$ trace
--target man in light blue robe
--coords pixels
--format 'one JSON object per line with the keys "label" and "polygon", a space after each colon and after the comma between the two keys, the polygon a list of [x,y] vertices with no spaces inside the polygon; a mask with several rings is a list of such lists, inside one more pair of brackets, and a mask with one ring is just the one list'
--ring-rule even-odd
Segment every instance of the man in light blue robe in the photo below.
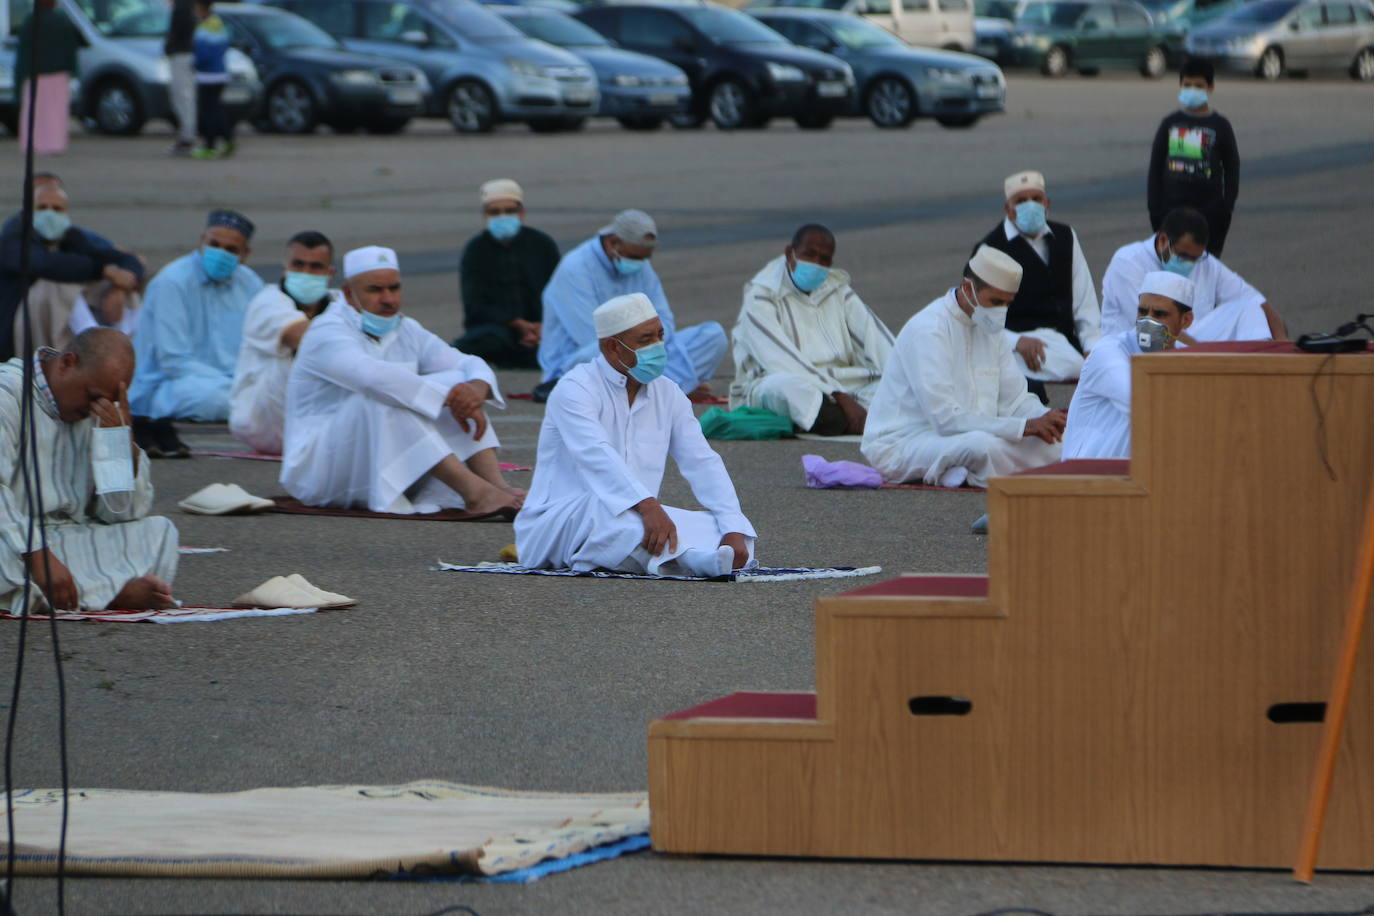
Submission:
{"label": "man in light blue robe", "polygon": [[535,400],[544,401],[558,379],[577,365],[590,361],[600,352],[592,314],[600,304],[620,296],[641,293],[650,299],[663,325],[669,358],[664,374],[690,396],[710,396],[709,383],[729,349],[728,337],[721,324],[712,321],[679,330],[659,279],[650,261],[658,240],[656,225],[649,215],[636,209],[619,212],[612,223],[565,255],[543,292],[543,326],[538,355],[544,378],[535,391]]}
{"label": "man in light blue robe", "polygon": [[212,210],[198,249],[164,266],[147,288],[135,338],[138,368],[129,395],[137,422],[135,434],[152,457],[185,451],[171,426],[172,418],[214,423],[228,419],[229,395],[241,342],[243,322],[249,302],[264,285],[260,277],[243,263],[249,256],[254,224],[235,211]]}

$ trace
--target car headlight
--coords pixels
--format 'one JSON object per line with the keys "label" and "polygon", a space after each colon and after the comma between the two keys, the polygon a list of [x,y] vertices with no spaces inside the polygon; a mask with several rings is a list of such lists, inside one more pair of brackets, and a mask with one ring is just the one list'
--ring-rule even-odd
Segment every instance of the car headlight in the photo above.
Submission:
{"label": "car headlight", "polygon": [[639,76],[631,74],[617,74],[611,81],[615,86],[630,87],[634,87],[642,85],[642,81]]}
{"label": "car headlight", "polygon": [[773,62],[767,62],[767,70],[770,77],[774,82],[798,82],[805,81],[807,75],[799,67]]}
{"label": "car headlight", "polygon": [[544,78],[546,74],[543,67],[531,61],[518,58],[507,58],[504,63],[511,71],[520,76],[536,78]]}
{"label": "car headlight", "polygon": [[375,72],[368,70],[355,69],[336,72],[332,77],[339,83],[356,86],[373,85],[378,82]]}
{"label": "car headlight", "polygon": [[415,83],[421,92],[427,95],[431,92],[432,87],[425,74],[421,71],[416,70],[414,74]]}
{"label": "car headlight", "polygon": [[677,74],[666,78],[666,84],[672,86],[684,86],[688,85],[688,77],[684,74]]}
{"label": "car headlight", "polygon": [[852,87],[857,83],[852,69],[846,64],[843,69],[843,81],[846,85]]}
{"label": "car headlight", "polygon": [[928,67],[925,68],[925,73],[927,77],[932,79],[949,82],[961,82],[967,79],[965,71],[958,69],[943,67]]}
{"label": "car headlight", "polygon": [[171,72],[170,63],[167,58],[163,57],[156,61],[154,72],[154,80],[159,83],[170,83],[171,79]]}

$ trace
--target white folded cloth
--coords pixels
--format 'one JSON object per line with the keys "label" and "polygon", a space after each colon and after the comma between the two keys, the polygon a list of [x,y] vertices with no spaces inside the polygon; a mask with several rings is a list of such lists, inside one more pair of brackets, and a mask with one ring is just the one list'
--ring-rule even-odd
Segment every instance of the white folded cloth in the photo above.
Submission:
{"label": "white folded cloth", "polygon": [[232,604],[237,607],[336,609],[356,605],[356,601],[346,596],[318,589],[297,573],[287,577],[276,576],[236,599]]}
{"label": "white folded cloth", "polygon": [[259,512],[272,508],[274,504],[272,500],[262,498],[249,493],[236,484],[215,483],[207,486],[177,503],[180,508],[191,514],[212,515]]}

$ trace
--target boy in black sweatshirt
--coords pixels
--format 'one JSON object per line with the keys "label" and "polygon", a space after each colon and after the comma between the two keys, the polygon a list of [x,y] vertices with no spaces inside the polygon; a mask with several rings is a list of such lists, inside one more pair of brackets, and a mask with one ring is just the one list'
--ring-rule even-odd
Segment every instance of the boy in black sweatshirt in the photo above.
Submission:
{"label": "boy in black sweatshirt", "polygon": [[1152,229],[1157,232],[1165,215],[1177,207],[1190,207],[1203,213],[1209,223],[1210,237],[1207,250],[1215,256],[1221,256],[1238,192],[1239,158],[1234,132],[1229,121],[1210,107],[1210,96],[1214,87],[1214,67],[1208,59],[1188,58],[1180,70],[1179,110],[1168,115],[1161,122],[1153,142],[1148,175],[1148,207]]}

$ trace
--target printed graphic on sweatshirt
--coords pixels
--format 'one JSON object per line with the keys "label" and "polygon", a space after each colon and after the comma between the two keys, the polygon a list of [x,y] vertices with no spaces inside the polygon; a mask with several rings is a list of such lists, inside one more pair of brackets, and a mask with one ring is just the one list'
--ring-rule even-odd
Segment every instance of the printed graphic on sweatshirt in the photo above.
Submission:
{"label": "printed graphic on sweatshirt", "polygon": [[1213,129],[1204,127],[1174,126],[1169,129],[1167,171],[1176,178],[1206,180],[1211,178],[1214,166],[1213,160],[1217,134]]}

